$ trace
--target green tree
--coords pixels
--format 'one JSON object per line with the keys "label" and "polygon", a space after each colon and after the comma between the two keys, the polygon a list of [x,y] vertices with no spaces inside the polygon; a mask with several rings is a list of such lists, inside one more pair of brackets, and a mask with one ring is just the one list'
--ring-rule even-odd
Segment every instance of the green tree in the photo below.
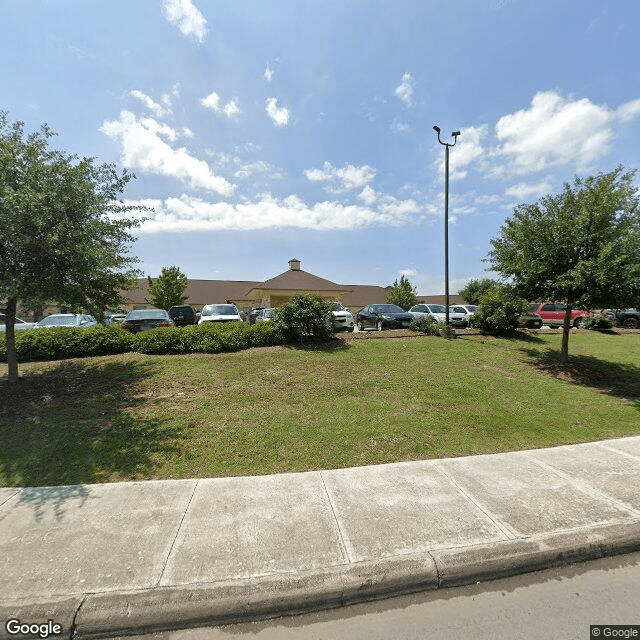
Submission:
{"label": "green tree", "polygon": [[481,296],[494,290],[500,283],[494,280],[487,278],[479,280],[477,279],[471,279],[464,288],[460,289],[458,293],[468,305],[479,305]]}
{"label": "green tree", "polygon": [[143,221],[127,217],[129,213],[142,207],[127,206],[116,199],[133,176],[125,171],[120,175],[112,164],[95,165],[92,158],[81,158],[48,148],[53,132],[45,123],[39,130],[25,137],[23,122],[9,123],[7,112],[0,112],[0,254],[2,261],[0,272],[0,300],[5,304],[8,377],[10,385],[18,382],[18,364],[15,349],[15,316],[18,302],[28,308],[36,308],[46,302],[55,302],[75,308],[83,308],[100,315],[105,308],[115,307],[122,302],[122,290],[132,287],[139,272],[132,268],[138,259],[127,255],[128,245],[135,239],[129,232]]}
{"label": "green tree", "polygon": [[168,310],[170,307],[183,304],[187,298],[184,294],[186,288],[188,284],[187,276],[176,266],[163,267],[160,275],[154,282],[148,275],[148,289],[150,296],[147,300],[147,302],[157,308]]}
{"label": "green tree", "polygon": [[329,340],[335,329],[332,311],[333,303],[324,300],[318,296],[296,295],[291,298],[291,301],[278,308],[275,315],[275,326],[286,341],[305,343],[310,342],[323,342]]}
{"label": "green tree", "polygon": [[494,271],[511,280],[517,292],[529,300],[563,301],[566,305],[560,361],[567,362],[572,309],[576,307],[594,308],[631,306],[640,300],[640,218],[638,189],[633,183],[635,171],[625,171],[618,166],[614,171],[584,178],[575,177],[572,184],[565,183],[561,194],[543,196],[538,203],[518,205],[502,227],[499,237],[491,241],[492,247],[488,259]]}
{"label": "green tree", "polygon": [[509,335],[517,330],[519,322],[519,316],[526,312],[529,304],[524,299],[517,296],[510,287],[496,282],[494,288],[487,290],[480,298],[478,308],[470,320],[471,326],[479,328],[485,332],[495,335]]}
{"label": "green tree", "polygon": [[405,311],[418,303],[418,299],[416,294],[417,290],[413,287],[408,279],[405,275],[401,275],[400,281],[395,281],[386,301],[391,304],[395,304],[403,308]]}

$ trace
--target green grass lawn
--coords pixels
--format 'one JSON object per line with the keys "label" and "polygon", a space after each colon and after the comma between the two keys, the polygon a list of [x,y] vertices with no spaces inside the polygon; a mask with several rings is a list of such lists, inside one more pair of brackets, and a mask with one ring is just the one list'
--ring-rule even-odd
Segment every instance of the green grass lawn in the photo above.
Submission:
{"label": "green grass lawn", "polygon": [[533,335],[511,340],[469,335],[450,341],[435,337],[340,341],[321,349],[265,348],[217,355],[147,356],[136,354],[21,365],[22,378],[16,392],[9,394],[5,364],[0,369],[0,486],[32,486],[127,480],[250,475],[374,464],[397,461],[458,456],[542,447],[640,434],[640,333],[606,334],[582,331],[571,333],[569,367],[560,367],[553,355],[560,347],[560,333]]}

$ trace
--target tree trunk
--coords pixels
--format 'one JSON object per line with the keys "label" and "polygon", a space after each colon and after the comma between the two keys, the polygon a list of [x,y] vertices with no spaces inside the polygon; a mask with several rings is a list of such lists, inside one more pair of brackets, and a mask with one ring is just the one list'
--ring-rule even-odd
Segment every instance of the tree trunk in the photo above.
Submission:
{"label": "tree trunk", "polygon": [[561,349],[560,356],[560,363],[568,363],[568,348],[570,331],[571,327],[572,305],[568,303],[566,307],[565,317],[563,323],[563,332]]}
{"label": "tree trunk", "polygon": [[9,298],[7,303],[5,316],[6,328],[7,361],[8,367],[8,381],[10,385],[18,383],[18,368],[17,355],[15,349],[15,322],[17,302],[17,298]]}

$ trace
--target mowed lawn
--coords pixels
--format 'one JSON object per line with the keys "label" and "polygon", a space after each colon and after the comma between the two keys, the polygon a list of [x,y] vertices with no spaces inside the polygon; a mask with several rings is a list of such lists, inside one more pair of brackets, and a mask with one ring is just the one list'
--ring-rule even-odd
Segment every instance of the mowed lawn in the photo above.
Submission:
{"label": "mowed lawn", "polygon": [[608,334],[574,330],[570,340],[571,365],[562,369],[552,355],[560,348],[560,333],[533,335],[511,340],[469,335],[453,340],[429,337],[346,340],[318,349],[272,347],[217,355],[149,356],[138,354],[20,365],[23,377],[16,393],[8,392],[5,364],[0,369],[0,484],[4,486],[33,486],[133,480],[267,474],[527,449],[640,434],[640,333]]}

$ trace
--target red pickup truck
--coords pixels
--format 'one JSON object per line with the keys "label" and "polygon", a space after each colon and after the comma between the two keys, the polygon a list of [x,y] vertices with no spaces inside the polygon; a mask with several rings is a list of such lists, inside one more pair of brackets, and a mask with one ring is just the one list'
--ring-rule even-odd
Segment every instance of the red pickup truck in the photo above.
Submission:
{"label": "red pickup truck", "polygon": [[[562,303],[532,303],[530,307],[531,312],[537,314],[542,318],[545,325],[555,327],[563,326],[566,310],[566,305]],[[589,317],[591,313],[581,310],[572,309],[571,314],[572,327],[580,327],[585,317]]]}

